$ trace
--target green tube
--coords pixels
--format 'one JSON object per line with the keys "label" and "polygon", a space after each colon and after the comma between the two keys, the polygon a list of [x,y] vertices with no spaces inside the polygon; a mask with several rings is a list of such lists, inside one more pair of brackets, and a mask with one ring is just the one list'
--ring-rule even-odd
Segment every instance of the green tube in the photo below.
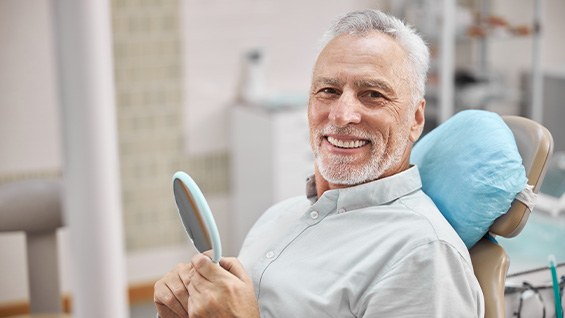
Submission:
{"label": "green tube", "polygon": [[561,302],[561,298],[559,284],[557,276],[556,265],[556,263],[554,255],[549,255],[548,259],[549,261],[549,268],[551,272],[552,278],[552,285],[554,294],[555,312],[555,317],[558,318],[563,318],[563,311]]}

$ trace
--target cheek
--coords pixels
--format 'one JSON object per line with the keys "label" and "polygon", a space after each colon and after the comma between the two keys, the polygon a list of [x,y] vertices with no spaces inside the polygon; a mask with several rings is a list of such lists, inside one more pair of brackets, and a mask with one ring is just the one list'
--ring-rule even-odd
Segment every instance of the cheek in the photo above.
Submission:
{"label": "cheek", "polygon": [[308,110],[308,121],[311,131],[317,127],[324,123],[328,116],[323,110],[323,108],[310,104]]}
{"label": "cheek", "polygon": [[312,112],[312,110],[311,106],[309,106],[307,116],[309,129],[310,145],[315,148],[315,144],[316,132],[318,124],[316,119],[316,115]]}
{"label": "cheek", "polygon": [[405,147],[407,142],[410,142],[410,128],[404,123],[402,123],[392,129],[389,130],[388,144],[388,148],[395,149],[398,147]]}
{"label": "cheek", "polygon": [[389,111],[382,109],[371,113],[370,116],[365,116],[366,121],[366,125],[376,134],[380,134],[386,139],[394,131],[395,127],[402,124],[397,120],[395,116],[391,115]]}

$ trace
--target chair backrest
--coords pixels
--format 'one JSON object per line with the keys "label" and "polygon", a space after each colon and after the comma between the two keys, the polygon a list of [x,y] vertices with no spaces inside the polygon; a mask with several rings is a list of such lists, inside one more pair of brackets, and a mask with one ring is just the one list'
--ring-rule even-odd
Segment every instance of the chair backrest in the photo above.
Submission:
{"label": "chair backrest", "polygon": [[60,181],[52,180],[27,180],[0,185],[0,232],[23,231],[26,235],[26,242],[30,304],[30,313],[62,313],[62,306],[60,293],[56,235],[57,229],[63,226],[63,221],[61,204],[62,188]]}
{"label": "chair backrest", "polygon": [[[509,265],[509,258],[501,246],[483,237],[470,251],[475,273],[480,284],[485,298],[485,318],[505,318],[504,290],[505,280]],[[549,161],[553,151],[553,140],[549,131],[539,123],[526,118],[515,116],[503,116],[504,120],[514,135],[526,172],[528,183],[533,186],[533,191],[537,193],[546,173]],[[513,237],[519,234],[525,225],[531,212],[527,205],[515,199],[509,211],[497,219],[490,228],[490,232],[493,236],[498,235],[505,237]]]}

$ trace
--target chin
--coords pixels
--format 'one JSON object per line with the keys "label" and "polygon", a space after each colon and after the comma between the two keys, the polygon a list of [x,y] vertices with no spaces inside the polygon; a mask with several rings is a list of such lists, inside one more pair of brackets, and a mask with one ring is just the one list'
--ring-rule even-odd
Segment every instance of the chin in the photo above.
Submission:
{"label": "chin", "polygon": [[321,160],[317,160],[318,169],[322,177],[327,181],[333,184],[344,185],[350,186],[365,183],[376,179],[380,173],[379,169],[375,165],[367,164],[352,168],[350,163],[346,164],[345,163],[328,165]]}

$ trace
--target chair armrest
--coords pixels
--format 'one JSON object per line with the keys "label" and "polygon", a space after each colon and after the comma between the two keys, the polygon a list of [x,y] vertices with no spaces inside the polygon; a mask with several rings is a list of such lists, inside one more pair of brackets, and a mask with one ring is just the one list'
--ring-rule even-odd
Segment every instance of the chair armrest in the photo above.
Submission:
{"label": "chair armrest", "polygon": [[504,288],[506,276],[509,266],[509,259],[502,247],[495,243],[483,238],[469,250],[475,275],[477,278],[483,292],[485,304],[485,318],[505,318]]}

